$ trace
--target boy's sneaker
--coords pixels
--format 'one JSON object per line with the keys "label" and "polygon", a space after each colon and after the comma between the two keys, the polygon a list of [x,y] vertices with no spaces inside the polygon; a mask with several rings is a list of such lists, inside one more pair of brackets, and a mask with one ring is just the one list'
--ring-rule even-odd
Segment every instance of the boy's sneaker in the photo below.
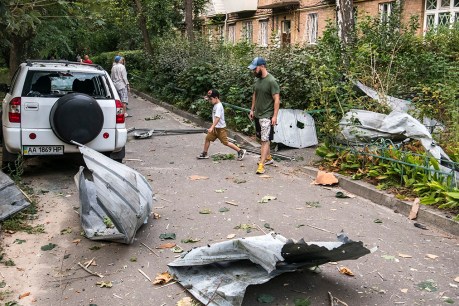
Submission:
{"label": "boy's sneaker", "polygon": [[[269,155],[266,159],[264,165],[266,165],[273,164],[274,162],[274,161],[271,155]],[[260,160],[257,162],[260,163]]]}
{"label": "boy's sneaker", "polygon": [[243,160],[244,157],[246,153],[246,150],[245,149],[241,149],[238,151],[238,155],[237,160],[239,161]]}
{"label": "boy's sneaker", "polygon": [[204,152],[202,153],[198,156],[196,157],[199,159],[208,159],[209,157],[207,153]]}
{"label": "boy's sneaker", "polygon": [[265,169],[263,164],[261,163],[259,163],[258,166],[256,173],[257,174],[263,174],[265,173]]}

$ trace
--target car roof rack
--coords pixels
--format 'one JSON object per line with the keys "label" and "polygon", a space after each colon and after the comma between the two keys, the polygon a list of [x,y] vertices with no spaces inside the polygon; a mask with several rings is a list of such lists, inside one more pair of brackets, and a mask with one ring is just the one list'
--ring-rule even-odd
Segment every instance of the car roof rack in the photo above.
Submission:
{"label": "car roof rack", "polygon": [[80,62],[76,62],[65,60],[29,60],[31,59],[26,60],[26,66],[31,66],[36,63],[51,63],[65,64],[65,66],[68,66],[69,64],[74,65],[78,65],[91,66],[96,68],[99,70],[104,70],[100,65],[96,64],[89,64]]}

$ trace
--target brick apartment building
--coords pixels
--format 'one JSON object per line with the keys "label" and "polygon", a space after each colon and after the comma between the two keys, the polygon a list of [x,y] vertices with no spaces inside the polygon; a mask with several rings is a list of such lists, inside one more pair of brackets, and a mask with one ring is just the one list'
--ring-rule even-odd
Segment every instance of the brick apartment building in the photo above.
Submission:
{"label": "brick apartment building", "polygon": [[[280,46],[299,43],[315,44],[323,32],[328,22],[336,22],[336,7],[335,0],[210,0],[204,15],[205,23],[203,31],[211,41],[223,40],[230,44],[245,41],[264,47],[271,45]],[[405,22],[413,15],[417,15],[419,19],[419,34],[441,25],[451,25],[455,22],[459,22],[459,0],[398,0],[402,9],[402,18]],[[396,2],[384,0],[354,0],[355,11],[360,15],[364,14],[372,16],[378,16],[383,19],[390,15]]]}

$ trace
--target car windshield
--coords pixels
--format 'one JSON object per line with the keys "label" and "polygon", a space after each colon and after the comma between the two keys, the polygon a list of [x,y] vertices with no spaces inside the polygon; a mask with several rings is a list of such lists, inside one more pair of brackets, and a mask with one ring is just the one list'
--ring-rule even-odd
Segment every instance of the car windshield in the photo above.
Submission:
{"label": "car windshield", "polygon": [[39,71],[29,71],[24,86],[23,95],[27,96],[42,97],[57,97],[76,92],[86,94],[98,99],[111,98],[112,94],[109,89],[105,75],[94,73],[72,72],[61,72]]}

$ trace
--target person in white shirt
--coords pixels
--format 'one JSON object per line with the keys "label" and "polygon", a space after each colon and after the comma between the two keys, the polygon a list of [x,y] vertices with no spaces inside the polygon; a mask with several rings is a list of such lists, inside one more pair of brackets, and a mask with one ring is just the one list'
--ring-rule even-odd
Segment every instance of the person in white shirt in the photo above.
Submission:
{"label": "person in white shirt", "polygon": [[128,93],[130,90],[129,82],[127,78],[127,72],[125,66],[121,63],[122,57],[118,55],[114,59],[114,63],[111,70],[111,78],[120,97],[121,101],[123,104],[123,109],[126,117],[130,117],[129,116],[126,111],[127,106],[128,102]]}
{"label": "person in white shirt", "polygon": [[207,131],[207,135],[205,139],[204,147],[203,152],[196,158],[201,159],[209,159],[208,151],[211,142],[213,142],[218,138],[222,144],[227,146],[231,148],[236,151],[238,155],[237,159],[242,160],[246,153],[246,149],[241,149],[234,144],[229,141],[227,135],[224,111],[223,105],[220,100],[220,94],[216,89],[212,89],[208,91],[206,98],[208,100],[213,104],[212,117],[212,123],[211,127]]}

